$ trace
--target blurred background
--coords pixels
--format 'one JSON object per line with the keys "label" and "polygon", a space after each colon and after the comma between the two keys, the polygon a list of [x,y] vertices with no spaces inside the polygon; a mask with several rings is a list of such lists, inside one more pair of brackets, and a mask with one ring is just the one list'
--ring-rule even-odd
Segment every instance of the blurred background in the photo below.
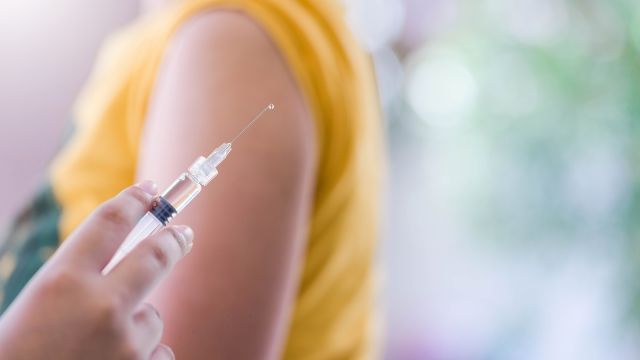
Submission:
{"label": "blurred background", "polygon": [[[634,119],[640,115],[640,3],[630,0],[347,0],[350,24],[375,59],[387,129],[389,169],[385,238],[380,251],[383,273],[381,305],[385,314],[385,352],[388,359],[482,360],[575,359],[640,359],[640,221],[640,123]],[[0,223],[5,223],[38,184],[61,140],[72,102],[87,76],[100,42],[108,32],[136,18],[136,1],[84,0],[0,0],[0,161],[5,169],[0,180]]]}

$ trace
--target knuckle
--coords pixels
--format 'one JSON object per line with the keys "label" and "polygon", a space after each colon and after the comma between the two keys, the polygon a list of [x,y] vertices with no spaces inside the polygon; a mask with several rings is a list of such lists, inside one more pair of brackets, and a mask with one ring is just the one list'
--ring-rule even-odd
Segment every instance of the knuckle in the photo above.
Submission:
{"label": "knuckle", "polygon": [[160,317],[159,313],[156,308],[152,306],[152,305],[148,303],[144,305],[143,309],[140,313],[141,316],[145,321],[157,323],[161,323],[162,321]]}
{"label": "knuckle", "polygon": [[118,359],[127,360],[138,360],[143,359],[143,356],[138,348],[133,344],[129,341],[125,342],[120,346]]}
{"label": "knuckle", "polygon": [[129,215],[130,211],[128,207],[124,205],[114,201],[110,201],[100,206],[97,215],[106,223],[112,226],[121,227],[130,227],[134,225],[132,217]]}
{"label": "knuckle", "polygon": [[107,340],[113,345],[115,350],[119,348],[128,341],[128,324],[126,320],[126,315],[119,301],[113,296],[101,294],[93,298],[93,305],[91,312],[87,319],[90,323],[92,328],[91,334],[97,338],[101,338]]}
{"label": "knuckle", "polygon": [[149,244],[149,256],[152,262],[156,266],[161,269],[165,269],[169,267],[171,262],[170,257],[166,248],[158,241],[154,241]]}
{"label": "knuckle", "polygon": [[100,323],[102,327],[109,330],[110,332],[118,334],[120,333],[121,320],[122,312],[122,306],[120,302],[116,297],[112,296],[106,296],[102,297],[97,307],[96,313],[98,318],[98,323]]}
{"label": "knuckle", "polygon": [[58,293],[63,292],[71,291],[76,289],[80,286],[77,285],[81,282],[80,276],[72,271],[68,270],[63,270],[55,273],[50,276],[45,283],[44,290],[48,292]]}

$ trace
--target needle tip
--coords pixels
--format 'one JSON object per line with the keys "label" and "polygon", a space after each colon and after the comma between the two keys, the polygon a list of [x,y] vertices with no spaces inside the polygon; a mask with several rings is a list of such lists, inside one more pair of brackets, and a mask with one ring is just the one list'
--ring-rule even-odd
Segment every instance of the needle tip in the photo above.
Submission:
{"label": "needle tip", "polygon": [[259,112],[242,130],[228,143],[231,144],[237,139],[250,127],[268,110],[274,110],[276,106],[272,103],[268,105]]}

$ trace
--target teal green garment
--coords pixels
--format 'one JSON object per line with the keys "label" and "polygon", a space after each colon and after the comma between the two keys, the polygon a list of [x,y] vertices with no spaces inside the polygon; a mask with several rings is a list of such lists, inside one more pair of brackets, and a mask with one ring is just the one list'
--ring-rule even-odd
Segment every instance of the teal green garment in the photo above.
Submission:
{"label": "teal green garment", "polygon": [[4,312],[18,295],[28,282],[50,257],[60,244],[59,237],[59,222],[61,211],[59,204],[55,200],[51,186],[47,183],[44,187],[40,189],[34,198],[15,220],[6,236],[1,240],[0,257],[0,296],[2,300],[0,307],[0,313]]}

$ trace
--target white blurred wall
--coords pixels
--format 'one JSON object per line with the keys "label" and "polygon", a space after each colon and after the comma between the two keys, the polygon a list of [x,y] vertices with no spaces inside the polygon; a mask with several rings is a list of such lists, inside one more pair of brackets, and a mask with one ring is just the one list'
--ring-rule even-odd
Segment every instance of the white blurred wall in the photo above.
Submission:
{"label": "white blurred wall", "polygon": [[42,0],[0,0],[0,163],[3,169],[0,173],[0,196],[2,200],[0,207],[0,229],[4,226],[20,206],[26,201],[43,178],[50,160],[60,144],[64,128],[69,118],[71,105],[89,73],[95,55],[101,42],[110,31],[131,21],[137,12],[137,1],[94,0],[90,1],[71,0],[46,1]]}

